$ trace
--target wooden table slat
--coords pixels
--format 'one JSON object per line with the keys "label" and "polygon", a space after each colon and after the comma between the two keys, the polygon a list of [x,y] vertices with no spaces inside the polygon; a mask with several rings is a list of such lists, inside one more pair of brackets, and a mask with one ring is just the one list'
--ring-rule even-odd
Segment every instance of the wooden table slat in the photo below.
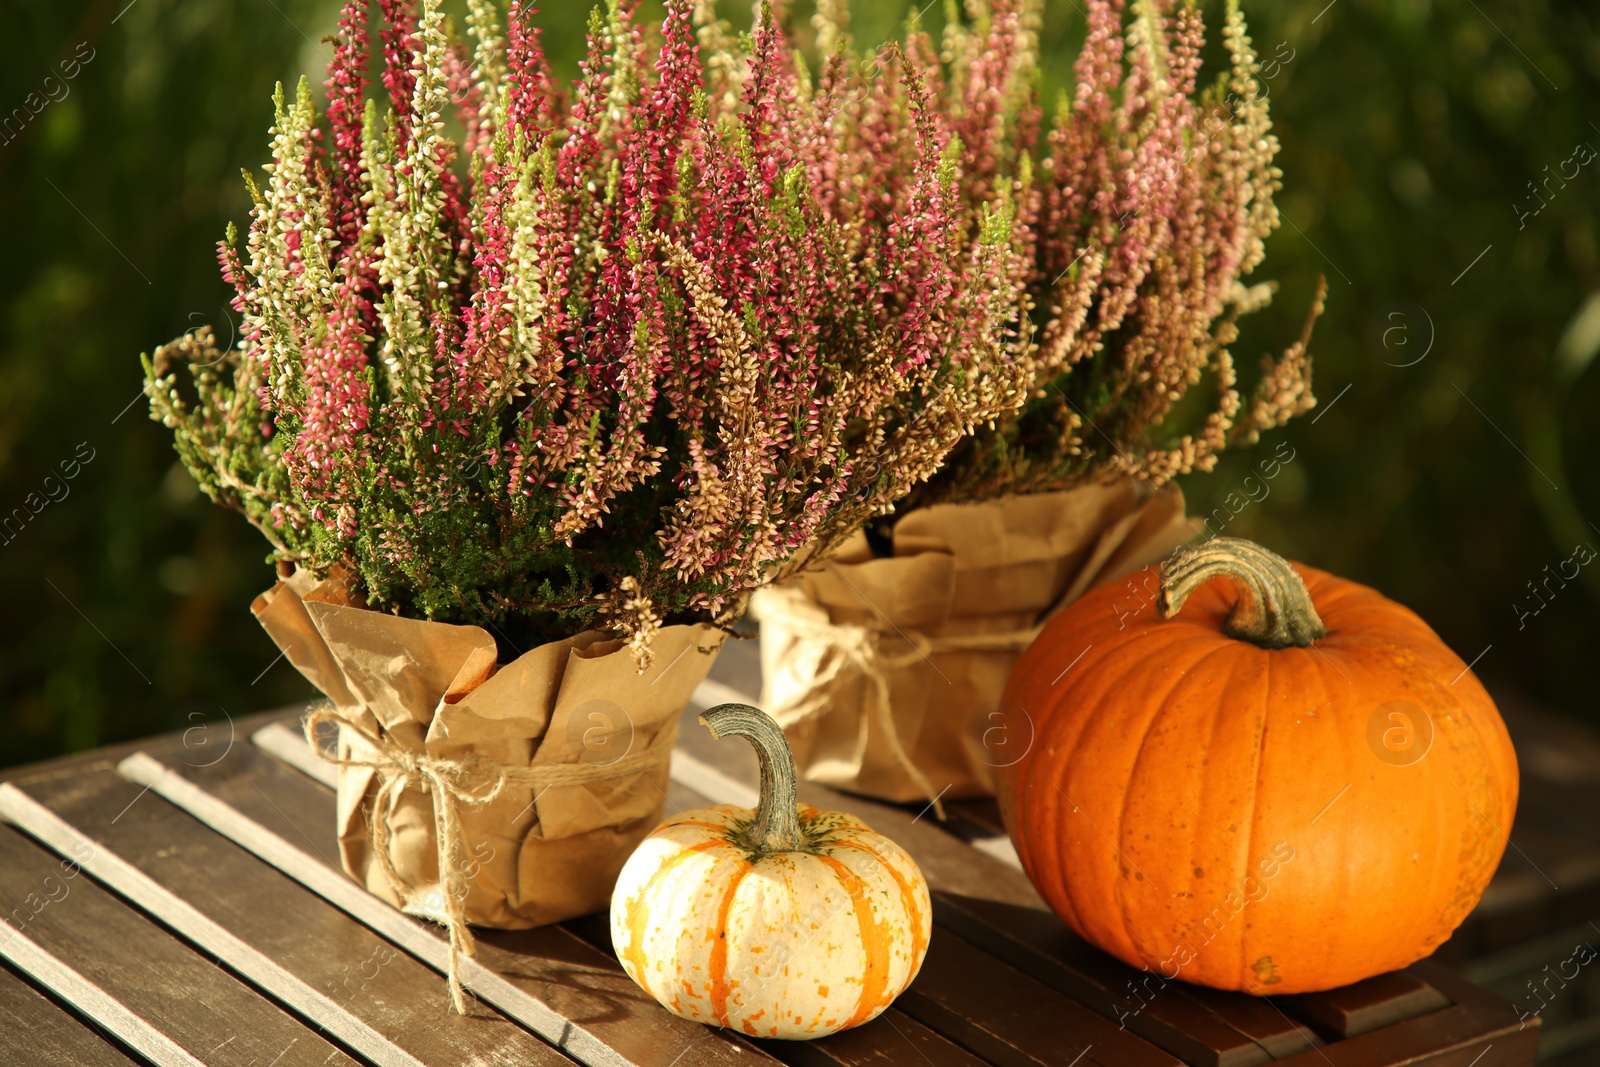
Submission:
{"label": "wooden table slat", "polygon": [[0,1033],[26,1034],[29,1054],[53,1067],[137,1067],[136,1063],[115,1047],[93,1027],[84,1023],[5,967],[0,966]]}
{"label": "wooden table slat", "polygon": [[94,855],[83,864],[86,871],[254,984],[374,1063],[399,1067],[454,1067],[466,1058],[488,1067],[550,1067],[571,1062],[557,1051],[480,1004],[470,1019],[455,1015],[439,976],[256,858],[108,769],[75,776],[0,785],[0,812],[59,852],[87,842]]}
{"label": "wooden table slat", "polygon": [[1007,833],[997,801],[991,797],[947,801],[945,805],[947,812],[958,816],[969,823],[997,835],[1006,835]]}
{"label": "wooden table slat", "polygon": [[[1510,1002],[1472,984],[1441,966],[1425,961],[1400,971],[1419,979],[1451,1000],[1451,1006],[1338,1042],[1329,1048],[1336,1052],[1335,1067],[1527,1067],[1537,1056],[1540,1031],[1537,1018],[1521,1024]],[[1280,1061],[1283,1067],[1327,1067],[1327,1062],[1312,1051]]]}
{"label": "wooden table slat", "polygon": [[988,1062],[892,1007],[875,1019],[858,1027],[811,1041],[789,1041],[763,1040],[756,1042],[761,1048],[794,1067],[975,1067],[984,1067]]}
{"label": "wooden table slat", "polygon": [[338,769],[336,765],[318,755],[307,742],[303,733],[293,728],[290,723],[280,721],[272,723],[252,733],[251,740],[254,745],[330,789],[337,788]]}
{"label": "wooden table slat", "polygon": [[1181,1061],[1127,1030],[1123,1030],[1081,1004],[1037,982],[945,929],[932,939],[922,972],[896,1003],[906,1013],[968,1046],[996,1063],[1051,1064],[1069,1061],[1082,1052],[1081,1067],[1182,1067]]}
{"label": "wooden table slat", "polygon": [[1480,1013],[1458,1005],[1330,1045],[1333,1058],[1324,1058],[1327,1050],[1319,1049],[1277,1061],[1283,1067],[1422,1067],[1518,1067],[1534,1063],[1538,1047],[1538,1029],[1531,1026],[1519,1033],[1515,1020],[1504,1025],[1488,1026]]}
{"label": "wooden table slat", "polygon": [[7,961],[62,998],[69,1001],[136,1051],[161,1067],[205,1067],[204,1063],[193,1056],[159,1029],[129,1009],[120,1001],[36,945],[24,935],[14,933],[0,949]]}
{"label": "wooden table slat", "polygon": [[[582,944],[554,926],[541,931],[479,932],[480,957],[461,961],[463,986],[581,1062],[598,1067],[669,1065],[681,1056],[707,1065],[747,1063],[753,1058],[703,1028],[668,1014],[634,986],[612,960],[582,951]],[[244,747],[205,768],[166,765],[144,752],[119,763],[119,770],[289,877],[440,973],[448,969],[449,942],[438,928],[411,918],[364,890],[331,864],[336,853],[334,799],[323,789]],[[287,821],[319,855],[313,855],[268,828],[252,814]],[[605,989],[605,1010],[599,1010],[593,995]],[[224,795],[254,810],[247,812],[223,799]],[[186,769],[199,783],[178,773],[178,768]]]}
{"label": "wooden table slat", "polygon": [[[1259,1067],[1274,1059],[1274,1053],[1194,1002],[1181,984],[1159,982],[1159,978],[1136,971],[1072,936],[1051,916],[1011,905],[938,892],[934,894],[935,917],[942,927],[953,930],[1046,985],[1076,999],[1112,1021],[1197,1067]],[[1319,1043],[1311,1036],[1299,1048]]]}
{"label": "wooden table slat", "polygon": [[1313,1026],[1263,998],[1241,993],[1218,990],[1196,984],[1184,982],[1173,986],[1181,995],[1267,1049],[1277,1060],[1321,1044]]}
{"label": "wooden table slat", "polygon": [[[15,782],[0,783],[0,815],[65,857],[79,857],[83,870],[230,967],[247,980],[375,1062],[396,1067],[424,1067],[369,1026],[216,923],[104,845],[74,828],[49,808],[18,788]],[[120,798],[127,807],[138,800],[137,794]],[[113,823],[128,809],[121,807]]]}
{"label": "wooden table slat", "polygon": [[73,859],[64,861],[10,827],[0,827],[0,899],[17,903],[0,934],[0,954],[44,988],[133,1049],[159,1063],[239,1065],[277,1061],[279,1067],[355,1063],[293,1017],[97,885]]}
{"label": "wooden table slat", "polygon": [[1448,1007],[1451,1002],[1447,996],[1415,974],[1402,971],[1384,974],[1313,996],[1295,995],[1276,997],[1275,1002],[1288,1013],[1309,1021],[1328,1039],[1353,1037],[1399,1022]]}

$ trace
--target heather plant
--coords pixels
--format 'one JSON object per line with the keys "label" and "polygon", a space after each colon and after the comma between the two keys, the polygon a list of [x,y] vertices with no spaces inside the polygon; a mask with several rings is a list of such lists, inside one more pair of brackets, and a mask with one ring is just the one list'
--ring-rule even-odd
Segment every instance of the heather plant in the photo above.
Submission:
{"label": "heather plant", "polygon": [[[951,143],[960,145],[961,203],[969,227],[981,227],[991,205],[1004,203],[1014,218],[1012,237],[1024,295],[1017,327],[1031,385],[1024,402],[963,440],[936,475],[903,498],[897,509],[1067,488],[1126,475],[1159,485],[1192,470],[1210,470],[1227,445],[1248,443],[1313,406],[1308,336],[1323,299],[1319,290],[1303,335],[1276,358],[1266,358],[1252,395],[1241,394],[1232,354],[1239,317],[1265,307],[1274,292],[1271,283],[1243,284],[1264,256],[1264,238],[1277,227],[1278,149],[1246,24],[1234,0],[1228,2],[1221,34],[1226,68],[1201,87],[1204,26],[1194,3],[1087,1],[1087,35],[1075,64],[1075,88],[1059,100],[1048,123],[1036,91],[1038,0],[967,0],[964,19],[951,0],[938,47],[912,16],[905,53],[934,98]],[[820,4],[819,38],[846,49],[847,3]]]}
{"label": "heather plant", "polygon": [[[247,179],[255,206],[243,248],[231,228],[219,254],[243,323],[239,345],[220,352],[207,332],[188,333],[144,360],[153,416],[174,430],[179,454],[211,499],[241,511],[269,540],[276,563],[343,575],[373,608],[412,617],[489,625],[507,653],[595,626],[627,634],[643,664],[653,630],[670,621],[731,621],[750,592],[884,512],[965,436],[1020,403],[1030,373],[1019,307],[1022,273],[1006,195],[976,206],[963,202],[969,150],[946,134],[921,67],[891,47],[871,73],[833,59],[815,83],[767,8],[739,41],[701,5],[698,43],[688,0],[671,0],[659,30],[642,26],[632,0],[614,0],[590,19],[588,57],[570,90],[553,82],[525,6],[470,0],[466,40],[449,34],[438,1],[347,0],[321,110],[304,81],[292,100],[280,88],[265,181]],[[369,20],[378,24],[382,91],[368,95]]]}

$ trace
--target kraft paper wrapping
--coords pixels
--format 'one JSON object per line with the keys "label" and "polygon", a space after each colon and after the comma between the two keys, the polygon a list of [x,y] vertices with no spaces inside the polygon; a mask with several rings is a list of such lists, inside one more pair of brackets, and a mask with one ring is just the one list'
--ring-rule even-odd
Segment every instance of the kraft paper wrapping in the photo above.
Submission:
{"label": "kraft paper wrapping", "polygon": [[1161,559],[1196,533],[1176,487],[1155,493],[1130,481],[973,505],[940,505],[906,514],[894,527],[893,556],[874,558],[860,534],[831,559],[781,586],[757,591],[750,610],[760,620],[764,707],[783,724],[801,773],[810,780],[896,802],[930,799],[940,791],[949,799],[994,795],[995,773],[1027,739],[994,736],[1001,693],[1017,659],[1048,617],[1095,585],[1123,577]]}
{"label": "kraft paper wrapping", "polygon": [[[337,576],[321,583],[299,571],[256,599],[252,609],[285,656],[329,698],[341,723],[338,757],[370,761],[376,754],[360,731],[437,766],[482,770],[491,760],[531,782],[506,781],[487,804],[459,803],[459,865],[466,877],[465,921],[511,930],[542,925],[603,909],[626,857],[662,818],[678,715],[709,670],[725,634],[706,626],[666,626],[655,634],[652,666],[641,676],[625,643],[594,631],[542,645],[501,666],[492,636],[481,628],[397,617],[357,606]],[[340,765],[337,792],[338,835],[345,872],[372,892],[411,913],[449,923],[440,877],[435,791],[410,782],[381,813],[374,810],[382,773],[371,766]],[[373,849],[373,818],[387,818],[388,857],[401,885],[396,886]]]}

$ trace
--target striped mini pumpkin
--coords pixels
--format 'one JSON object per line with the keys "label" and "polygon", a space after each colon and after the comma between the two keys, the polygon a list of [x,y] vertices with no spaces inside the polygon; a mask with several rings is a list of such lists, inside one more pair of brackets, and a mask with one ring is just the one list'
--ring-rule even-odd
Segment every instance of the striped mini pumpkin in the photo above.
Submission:
{"label": "striped mini pumpkin", "polygon": [[766,714],[740,705],[723,705],[701,717],[719,738],[734,732],[751,738],[762,760],[762,795],[757,811],[726,805],[688,812],[663,824],[640,845],[623,869],[612,898],[611,927],[614,948],[628,975],[670,1010],[686,1018],[763,1037],[814,1038],[856,1026],[877,1016],[909,985],[922,964],[931,931],[930,899],[922,873],[902,848],[848,815],[795,804],[793,768],[781,730]]}

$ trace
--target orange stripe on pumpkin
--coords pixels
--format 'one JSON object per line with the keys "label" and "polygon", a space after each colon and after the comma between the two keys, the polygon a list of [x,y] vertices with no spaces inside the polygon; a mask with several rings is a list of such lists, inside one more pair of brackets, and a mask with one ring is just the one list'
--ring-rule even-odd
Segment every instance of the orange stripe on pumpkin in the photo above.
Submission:
{"label": "orange stripe on pumpkin", "polygon": [[634,979],[646,993],[660,1000],[647,984],[648,961],[644,948],[645,928],[649,918],[648,902],[662,879],[670,872],[697,853],[726,844],[722,838],[714,838],[686,848],[668,857],[652,874],[638,894],[624,904],[628,922],[628,945],[616,947],[619,958],[625,965]]}
{"label": "orange stripe on pumpkin", "polygon": [[923,921],[916,897],[910,886],[890,862],[877,851],[855,840],[835,840],[832,846],[854,848],[874,858],[892,877],[899,889],[903,903],[912,925],[913,950],[912,955],[913,973],[925,954],[927,943]]}
{"label": "orange stripe on pumpkin", "polygon": [[849,1029],[871,1018],[893,998],[888,993],[891,940],[887,924],[880,922],[872,912],[867,885],[842,862],[830,856],[818,855],[818,859],[833,868],[853,903],[866,966],[856,1010],[840,1029]]}
{"label": "orange stripe on pumpkin", "polygon": [[711,950],[709,962],[709,985],[713,1012],[721,1026],[728,1027],[727,1001],[730,990],[726,977],[728,946],[727,921],[733,899],[744,877],[753,866],[748,860],[741,860],[742,866],[733,877],[718,908],[715,929],[717,935]]}

